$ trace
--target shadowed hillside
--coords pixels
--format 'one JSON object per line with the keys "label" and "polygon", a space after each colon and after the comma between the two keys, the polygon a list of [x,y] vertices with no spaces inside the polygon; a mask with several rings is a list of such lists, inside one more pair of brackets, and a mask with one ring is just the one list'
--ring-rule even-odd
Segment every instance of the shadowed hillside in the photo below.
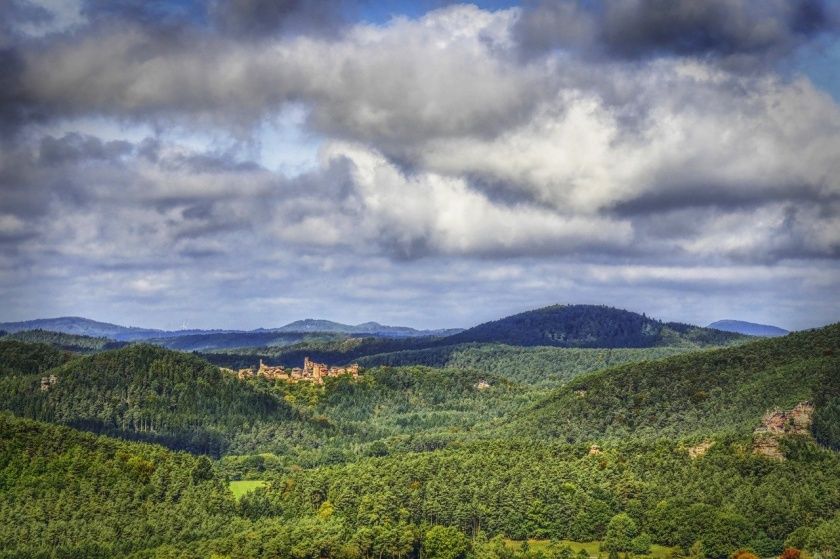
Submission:
{"label": "shadowed hillside", "polygon": [[687,344],[696,346],[721,345],[740,340],[740,335],[675,323],[663,323],[641,314],[605,306],[587,305],[555,305],[522,313],[479,325],[447,338],[447,343],[479,342],[484,343],[502,343],[521,346],[594,347],[645,347]]}
{"label": "shadowed hillside", "polygon": [[2,406],[17,414],[35,419],[72,425],[88,430],[163,443],[174,448],[217,455],[226,449],[235,435],[263,422],[270,422],[277,426],[278,434],[292,435],[304,426],[296,411],[284,401],[221,372],[218,368],[195,356],[176,352],[149,345],[135,345],[121,349],[78,358],[48,371],[57,381],[45,391],[40,385],[40,376],[28,374],[4,378],[0,387],[3,393]]}
{"label": "shadowed hillside", "polygon": [[23,342],[47,344],[56,348],[76,353],[88,353],[119,348],[125,346],[127,342],[119,342],[103,337],[97,337],[44,330],[25,330],[2,336],[1,340],[14,340]]}

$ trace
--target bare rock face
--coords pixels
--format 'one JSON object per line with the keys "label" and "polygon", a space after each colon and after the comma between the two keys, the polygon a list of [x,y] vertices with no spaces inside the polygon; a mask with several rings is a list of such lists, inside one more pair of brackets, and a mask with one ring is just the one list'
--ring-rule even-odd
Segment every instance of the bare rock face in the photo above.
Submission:
{"label": "bare rock face", "polygon": [[780,449],[779,438],[790,435],[810,436],[810,431],[814,407],[810,402],[800,402],[790,410],[773,410],[766,413],[762,419],[761,423],[754,431],[754,437],[753,452],[770,458],[783,460],[784,456]]}
{"label": "bare rock face", "polygon": [[765,414],[763,418],[760,426],[756,428],[755,433],[767,433],[779,435],[809,435],[814,409],[814,405],[809,402],[800,402],[792,410],[774,410]]}
{"label": "bare rock face", "polygon": [[715,445],[714,441],[704,441],[696,445],[688,448],[688,454],[691,459],[696,459],[701,457],[705,455],[711,447]]}
{"label": "bare rock face", "polygon": [[784,460],[785,458],[779,443],[779,437],[770,434],[765,433],[755,435],[753,441],[753,452],[758,455],[777,460]]}
{"label": "bare rock face", "polygon": [[600,446],[596,444],[592,444],[588,452],[589,455],[598,455],[602,453]]}

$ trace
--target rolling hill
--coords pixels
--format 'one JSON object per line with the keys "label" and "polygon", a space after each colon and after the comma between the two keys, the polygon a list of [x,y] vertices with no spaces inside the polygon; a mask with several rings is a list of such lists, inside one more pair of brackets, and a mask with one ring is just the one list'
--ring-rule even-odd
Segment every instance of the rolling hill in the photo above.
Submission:
{"label": "rolling hill", "polygon": [[226,534],[241,522],[234,515],[235,503],[225,484],[214,476],[209,461],[184,453],[169,451],[159,446],[127,442],[81,432],[65,427],[16,418],[0,412],[0,557],[85,557],[90,558],[123,557],[130,552],[167,543],[186,543],[205,533]]}
{"label": "rolling hill", "polygon": [[817,405],[814,415],[814,428],[816,437],[829,446],[840,448],[840,323],[820,329],[796,333],[784,337],[756,341],[736,347],[690,353],[660,360],[625,365],[576,378],[516,421],[515,429],[528,431],[540,437],[559,437],[569,441],[596,440],[605,438],[678,436],[725,431],[748,433],[756,426],[764,413],[774,408],[789,409],[799,402],[810,401]]}
{"label": "rolling hill", "polygon": [[[699,351],[659,360],[630,364],[581,376],[518,416],[477,427],[480,438],[459,440],[436,452],[402,453],[324,468],[289,472],[279,483],[243,498],[245,509],[290,522],[324,510],[363,531],[372,518],[389,525],[432,523],[454,526],[469,534],[479,529],[520,540],[531,537],[588,541],[602,539],[617,515],[626,515],[655,541],[687,550],[695,545],[702,557],[724,559],[741,547],[766,557],[778,555],[785,545],[815,550],[834,550],[840,530],[840,455],[829,447],[840,448],[840,324],[725,349]],[[753,433],[768,410],[788,409],[805,400],[814,404],[812,434],[779,435],[779,457],[756,453],[759,436]]]}
{"label": "rolling hill", "polygon": [[465,343],[454,345],[415,350],[407,350],[363,356],[357,360],[362,367],[422,365],[480,372],[532,387],[551,387],[567,381],[582,373],[615,366],[624,363],[656,359],[690,351],[695,348],[679,347],[632,348],[574,348],[535,346],[524,347],[500,344]]}
{"label": "rolling hill", "polygon": [[23,342],[40,343],[47,344],[55,348],[77,353],[86,353],[122,347],[128,342],[119,342],[103,337],[97,337],[44,330],[23,330],[0,337],[0,340],[14,340]]}
{"label": "rolling hill", "polygon": [[[172,349],[187,351],[208,351],[291,346],[287,359],[300,361],[306,351],[315,352],[312,357],[330,362],[345,362],[374,354],[449,346],[467,343],[499,343],[515,346],[541,346],[589,348],[704,347],[737,343],[744,337],[737,333],[677,323],[666,323],[629,311],[594,305],[555,305],[510,316],[465,330],[456,329],[422,330],[398,326],[387,326],[374,322],[351,325],[316,319],[299,320],[278,328],[263,328],[251,331],[223,330],[192,330],[170,331],[122,326],[76,317],[66,317],[0,324],[0,330],[15,334],[23,331],[38,330],[126,342],[144,341]],[[51,342],[58,346],[87,347],[93,343],[89,340],[61,340],[57,338]],[[258,353],[265,357],[274,356],[286,365],[287,353],[267,350]]]}
{"label": "rolling hill", "polygon": [[[23,374],[0,377],[0,406],[18,415],[44,421],[66,424],[95,432],[160,443],[173,448],[218,455],[225,451],[236,437],[251,432],[260,425],[269,425],[270,429],[266,436],[300,438],[305,433],[323,432],[324,427],[304,419],[285,401],[223,373],[216,367],[193,355],[176,352],[150,345],[139,344],[74,359],[62,364],[48,352],[50,368],[19,365]],[[41,373],[55,376],[56,382],[45,391],[40,385]],[[12,342],[2,342],[0,350]]]}
{"label": "rolling hill", "polygon": [[717,321],[710,324],[706,327],[713,329],[753,336],[770,337],[782,336],[787,335],[789,331],[775,326],[748,322],[737,320],[726,319]]}
{"label": "rolling hill", "polygon": [[300,342],[308,338],[318,337],[331,338],[337,336],[332,334],[314,334],[299,332],[253,331],[255,332],[230,332],[175,335],[159,338],[149,338],[144,342],[175,350],[184,351],[201,351],[256,347],[276,347],[290,345]]}
{"label": "rolling hill", "polygon": [[24,375],[37,375],[67,362],[71,357],[69,353],[56,348],[51,345],[43,343],[30,343],[12,339],[2,338],[0,342],[0,376],[10,377]]}
{"label": "rolling hill", "polygon": [[444,366],[452,354],[461,353],[467,345],[500,344],[510,347],[581,348],[671,348],[677,351],[742,343],[751,339],[743,335],[678,323],[664,323],[633,312],[603,306],[583,305],[556,305],[507,317],[447,336],[389,338],[385,337],[355,337],[335,339],[315,339],[276,348],[253,348],[243,351],[237,349],[208,353],[203,355],[213,363],[231,367],[251,367],[261,358],[270,363],[297,367],[305,356],[332,364],[343,364],[358,360],[367,366],[386,365],[413,365]]}
{"label": "rolling hill", "polygon": [[17,322],[10,322],[0,323],[0,330],[11,333],[29,330],[42,330],[77,335],[107,338],[118,341],[134,341],[171,336],[203,333],[220,332],[218,331],[190,330],[170,331],[155,329],[122,326],[93,320],[81,317],[59,317],[57,318],[39,319]]}
{"label": "rolling hill", "polygon": [[293,322],[272,330],[279,332],[307,332],[332,333],[389,337],[407,337],[440,336],[450,335],[461,331],[461,329],[450,329],[420,330],[409,327],[383,325],[376,322],[367,322],[355,325],[349,325],[321,319],[306,319]]}
{"label": "rolling hill", "polygon": [[[312,337],[340,337],[419,338],[433,336],[445,336],[458,332],[462,329],[418,330],[410,327],[382,325],[376,322],[368,322],[356,325],[348,325],[326,320],[312,319],[299,320],[277,328],[261,328],[249,331],[216,329],[212,330],[193,329],[167,330],[123,326],[79,317],[60,317],[54,318],[0,323],[0,335],[15,335],[16,339],[27,341],[43,341],[58,346],[65,345],[71,348],[89,350],[91,346],[105,346],[107,341],[124,342],[144,341],[165,347],[187,351],[199,351],[245,347],[262,347],[291,344]],[[58,334],[106,339],[106,342],[97,343],[87,340],[65,338],[59,339]],[[42,340],[35,339],[34,331],[55,333],[48,341],[45,334],[41,334]],[[115,343],[107,348],[118,347]]]}
{"label": "rolling hill", "polygon": [[447,344],[471,342],[486,343],[502,343],[519,346],[592,347],[643,347],[689,345],[697,347],[738,342],[742,337],[736,334],[676,323],[664,323],[641,314],[605,306],[587,305],[556,305],[525,312],[482,324],[445,338]]}

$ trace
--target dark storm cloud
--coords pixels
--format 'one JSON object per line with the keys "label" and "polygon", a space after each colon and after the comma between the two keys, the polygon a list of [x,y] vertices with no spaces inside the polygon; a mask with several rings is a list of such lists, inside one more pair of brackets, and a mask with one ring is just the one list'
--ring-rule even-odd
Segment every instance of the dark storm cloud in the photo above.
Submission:
{"label": "dark storm cloud", "polygon": [[192,28],[234,36],[247,40],[287,34],[325,34],[334,33],[347,23],[358,2],[350,0],[170,0],[86,0],[82,13],[91,21],[119,21],[130,22],[152,28]]}
{"label": "dark storm cloud", "polygon": [[39,161],[45,165],[53,165],[92,159],[97,160],[110,160],[119,158],[132,152],[134,147],[131,143],[124,141],[108,141],[104,142],[98,138],[92,136],[75,133],[69,133],[59,138],[48,136],[41,139]]}
{"label": "dark storm cloud", "polygon": [[694,182],[691,175],[681,177],[672,177],[669,184],[649,192],[642,193],[630,200],[616,202],[610,210],[617,215],[624,217],[654,215],[681,208],[715,208],[723,210],[730,209],[734,210],[755,208],[767,204],[781,202],[804,203],[817,203],[822,202],[829,204],[840,201],[840,192],[826,192],[822,185],[814,185],[804,184],[792,185],[782,182],[759,189],[752,188],[750,184]]}
{"label": "dark storm cloud", "polygon": [[260,170],[260,166],[252,161],[239,161],[233,153],[223,153],[219,154],[215,153],[191,153],[189,154],[175,154],[167,158],[162,162],[162,166],[168,170],[177,170],[185,172],[194,172],[199,173],[229,171],[256,171]]}
{"label": "dark storm cloud", "polygon": [[0,5],[0,48],[12,41],[13,39],[21,37],[20,26],[27,24],[42,24],[50,22],[53,18],[52,14],[44,8],[26,0],[4,0]]}
{"label": "dark storm cloud", "polygon": [[824,0],[769,0],[761,2],[746,2],[742,0],[708,0],[701,2],[689,0],[620,0],[607,4],[603,25],[603,40],[613,54],[631,57],[662,53],[674,53],[683,55],[714,54],[725,56],[739,54],[770,54],[788,51],[802,42],[821,32],[836,29],[836,23]]}
{"label": "dark storm cloud", "polygon": [[661,55],[702,56],[709,55],[725,57],[741,56],[761,58],[786,54],[801,44],[824,32],[837,32],[839,22],[837,8],[826,0],[769,0],[758,2],[738,0],[621,0],[588,2],[536,0],[527,4],[515,31],[526,52],[537,53],[556,48],[571,48],[623,58],[637,58]]}
{"label": "dark storm cloud", "polygon": [[107,21],[129,21],[151,27],[167,27],[198,26],[206,23],[208,9],[207,2],[202,0],[85,0],[82,6],[82,13],[90,22]]}
{"label": "dark storm cloud", "polygon": [[0,140],[8,138],[24,124],[37,120],[38,111],[30,102],[21,82],[25,68],[25,64],[19,52],[14,47],[4,48],[0,46],[0,95]]}
{"label": "dark storm cloud", "polygon": [[334,33],[345,24],[353,3],[347,0],[218,0],[211,4],[210,12],[213,23],[223,32],[245,37],[259,37],[287,33]]}

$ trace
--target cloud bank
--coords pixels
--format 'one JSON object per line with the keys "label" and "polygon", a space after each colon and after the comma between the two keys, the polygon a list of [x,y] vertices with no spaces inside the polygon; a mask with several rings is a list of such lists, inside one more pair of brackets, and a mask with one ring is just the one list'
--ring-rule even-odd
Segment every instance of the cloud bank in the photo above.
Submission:
{"label": "cloud bank", "polygon": [[[840,240],[840,105],[788,62],[799,48],[837,39],[837,13],[831,4],[814,0],[784,2],[623,0],[615,2],[535,2],[494,10],[451,4],[419,16],[365,22],[362,3],[340,2],[83,3],[61,14],[44,5],[17,0],[5,6],[0,31],[0,127],[0,286],[10,319],[69,313],[162,326],[171,314],[200,326],[259,326],[315,314],[358,322],[365,318],[429,326],[462,325],[544,303],[563,301],[607,302],[681,320],[710,321],[725,315],[773,322],[775,304],[786,309],[782,326],[799,327],[837,319],[836,286]],[[295,142],[313,155],[304,170],[272,166],[289,146],[264,131],[297,110]],[[759,298],[753,307],[743,302],[745,292]]]}

